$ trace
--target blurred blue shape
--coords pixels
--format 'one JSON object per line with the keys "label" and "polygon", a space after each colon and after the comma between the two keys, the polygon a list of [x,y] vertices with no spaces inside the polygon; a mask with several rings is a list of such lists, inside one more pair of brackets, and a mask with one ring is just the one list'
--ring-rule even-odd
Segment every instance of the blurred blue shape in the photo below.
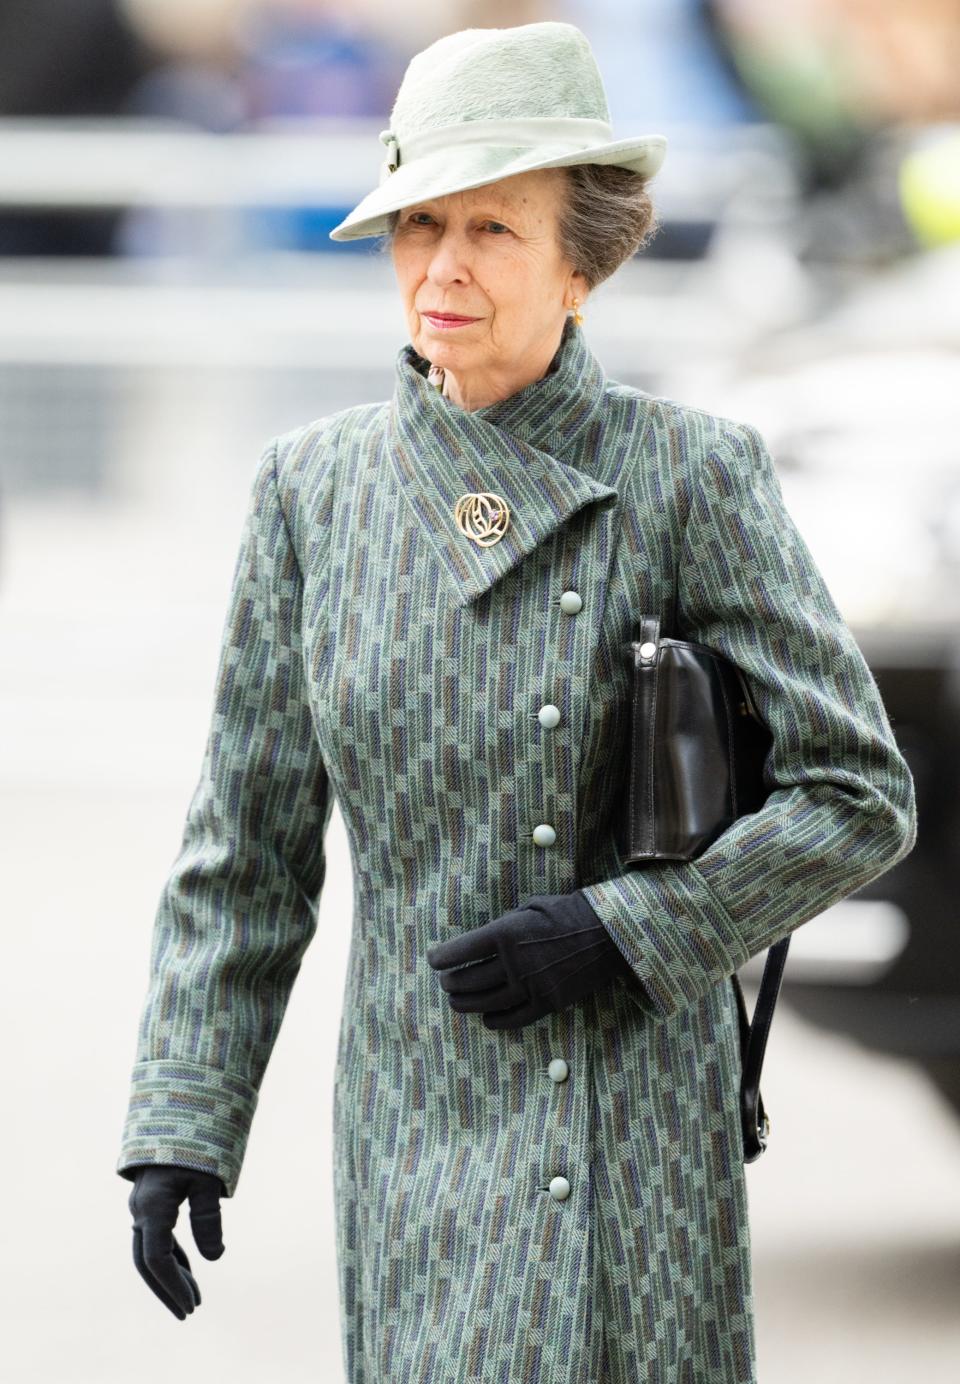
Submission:
{"label": "blurred blue shape", "polygon": [[699,0],[567,0],[564,16],[583,30],[593,48],[606,88],[617,139],[633,131],[656,130],[661,125],[739,123],[763,118],[738,83],[714,35],[712,6]]}
{"label": "blurred blue shape", "polygon": [[276,11],[262,11],[245,33],[246,60],[240,76],[247,91],[249,116],[256,121],[276,117],[347,116],[378,116],[390,110],[406,61],[379,34],[367,28],[350,26],[337,16],[319,14],[312,18]]}
{"label": "blurred blue shape", "polygon": [[325,205],[314,206],[250,208],[244,214],[244,238],[248,248],[254,251],[279,250],[303,252],[336,250],[337,253],[370,254],[376,252],[377,244],[373,237],[335,243],[329,239],[329,233],[352,209],[353,204],[341,206]]}
{"label": "blurred blue shape", "polygon": [[[351,26],[343,17],[319,14],[313,17],[263,10],[245,33],[246,60],[241,73],[249,118],[254,122],[269,122],[272,118],[357,117],[386,117],[392,105],[407,59],[372,29]],[[353,204],[252,208],[243,213],[244,238],[252,250],[329,251],[335,247],[328,234],[352,209]],[[370,253],[374,242],[365,239],[336,247],[353,254]]]}

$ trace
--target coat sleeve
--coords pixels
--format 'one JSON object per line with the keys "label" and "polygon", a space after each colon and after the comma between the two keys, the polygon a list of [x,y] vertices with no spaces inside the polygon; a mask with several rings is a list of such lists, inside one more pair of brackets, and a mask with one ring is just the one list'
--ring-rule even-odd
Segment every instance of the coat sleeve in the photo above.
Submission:
{"label": "coat sleeve", "polygon": [[625,955],[641,985],[628,987],[641,1007],[666,1018],[803,923],[896,864],[912,849],[917,835],[913,777],[898,748],[876,683],[785,504],[773,461],[758,431],[747,424],[728,425],[702,460],[687,513],[677,573],[678,621],[684,636],[716,648],[745,670],[774,743],[764,768],[770,793],[761,811],[741,816],[692,862],[656,862],[583,886],[583,892]]}
{"label": "coat sleeve", "polygon": [[116,1172],[132,1181],[137,1164],[179,1164],[220,1175],[229,1197],[234,1193],[262,1080],[302,958],[316,928],[316,911],[325,873],[324,838],[332,804],[310,712],[301,642],[302,576],[278,497],[275,441],[266,448],[256,470],[236,562],[216,675],[213,711],[199,779],[188,809],[180,849],[163,886],[153,927],[148,986],[141,1018],[128,1108]]}

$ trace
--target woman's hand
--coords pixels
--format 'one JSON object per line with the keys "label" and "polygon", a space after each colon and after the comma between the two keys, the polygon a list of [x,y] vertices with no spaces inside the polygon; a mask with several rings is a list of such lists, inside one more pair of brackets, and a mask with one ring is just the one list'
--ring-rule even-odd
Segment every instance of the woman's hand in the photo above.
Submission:
{"label": "woman's hand", "polygon": [[219,1198],[227,1191],[217,1175],[177,1165],[158,1165],[138,1167],[128,1204],[133,1217],[133,1258],[138,1272],[154,1293],[181,1321],[201,1303],[199,1288],[191,1272],[188,1258],[173,1234],[181,1202],[189,1197],[191,1228],[199,1251],[207,1259],[218,1259],[224,1252]]}
{"label": "woman's hand", "polygon": [[461,1012],[482,1012],[484,1025],[490,1029],[519,1027],[574,1002],[620,975],[633,978],[633,971],[580,889],[569,894],[530,896],[520,907],[465,933],[427,948],[427,960],[434,969],[441,971],[440,984],[449,995],[451,1008]]}

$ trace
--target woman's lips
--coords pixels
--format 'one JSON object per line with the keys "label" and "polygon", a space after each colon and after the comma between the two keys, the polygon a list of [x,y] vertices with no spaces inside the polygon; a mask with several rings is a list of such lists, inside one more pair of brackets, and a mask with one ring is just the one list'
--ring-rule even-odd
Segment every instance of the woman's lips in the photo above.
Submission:
{"label": "woman's lips", "polygon": [[466,317],[449,314],[435,314],[427,312],[423,315],[431,324],[440,329],[449,329],[469,324],[480,319],[471,317]]}

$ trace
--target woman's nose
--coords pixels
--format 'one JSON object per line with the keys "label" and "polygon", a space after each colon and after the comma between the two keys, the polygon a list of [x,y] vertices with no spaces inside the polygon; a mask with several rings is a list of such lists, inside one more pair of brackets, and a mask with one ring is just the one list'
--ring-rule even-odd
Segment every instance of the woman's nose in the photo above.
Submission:
{"label": "woman's nose", "polygon": [[435,245],[431,254],[428,270],[429,277],[436,282],[448,282],[452,279],[464,279],[469,277],[469,264],[462,238],[445,232]]}

